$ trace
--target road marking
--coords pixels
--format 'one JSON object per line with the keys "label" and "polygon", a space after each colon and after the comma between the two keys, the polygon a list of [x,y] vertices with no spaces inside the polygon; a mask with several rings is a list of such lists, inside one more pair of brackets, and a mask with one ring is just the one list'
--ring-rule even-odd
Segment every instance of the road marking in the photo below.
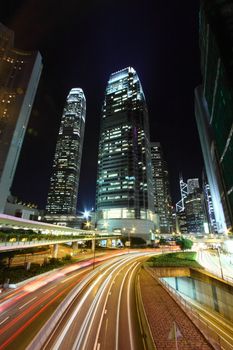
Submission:
{"label": "road marking", "polygon": [[0,322],[0,325],[4,323],[8,318],[9,320],[9,316],[7,316],[4,320]]}
{"label": "road marking", "polygon": [[42,292],[45,293],[46,293],[51,290],[57,287],[55,286],[57,285],[53,286],[48,289]]}
{"label": "road marking", "polygon": [[59,283],[64,283],[69,280],[75,277],[78,277],[76,276],[73,276],[69,277]]}
{"label": "road marking", "polygon": [[95,350],[99,350],[100,348],[100,343],[97,344],[97,349]]}
{"label": "road marking", "polygon": [[107,309],[105,309],[104,314],[106,314],[107,313]]}
{"label": "road marking", "polygon": [[21,309],[25,306],[29,304],[31,302],[37,298],[38,297],[34,297],[34,298],[30,300],[18,308]]}

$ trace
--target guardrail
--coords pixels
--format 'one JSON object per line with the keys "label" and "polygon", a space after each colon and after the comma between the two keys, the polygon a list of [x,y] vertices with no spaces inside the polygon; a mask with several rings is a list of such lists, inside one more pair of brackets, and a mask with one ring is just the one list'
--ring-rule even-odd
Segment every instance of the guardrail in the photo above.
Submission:
{"label": "guardrail", "polygon": [[[215,332],[209,324],[202,319],[201,319],[199,314],[186,300],[181,297],[177,291],[173,288],[165,281],[158,278],[158,282],[164,287],[170,295],[184,311],[199,330],[207,340],[213,347],[216,350],[222,350],[220,349],[228,350],[232,350],[233,348],[232,344],[231,344],[225,339],[220,335]],[[147,269],[148,272],[154,277],[152,273]]]}

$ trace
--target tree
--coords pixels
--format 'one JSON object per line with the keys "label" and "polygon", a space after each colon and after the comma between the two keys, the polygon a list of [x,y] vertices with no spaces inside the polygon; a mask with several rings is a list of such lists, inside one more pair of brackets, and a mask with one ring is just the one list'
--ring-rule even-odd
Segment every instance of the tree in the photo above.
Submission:
{"label": "tree", "polygon": [[193,242],[189,239],[187,239],[183,237],[180,237],[182,238],[178,238],[176,241],[176,245],[177,244],[180,246],[181,250],[191,249],[193,245]]}

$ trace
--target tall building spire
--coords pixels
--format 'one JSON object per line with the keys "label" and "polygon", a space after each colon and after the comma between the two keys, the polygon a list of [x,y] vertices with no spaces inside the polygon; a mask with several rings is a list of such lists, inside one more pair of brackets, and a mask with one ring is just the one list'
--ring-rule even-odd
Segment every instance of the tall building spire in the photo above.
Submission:
{"label": "tall building spire", "polygon": [[50,221],[59,221],[59,216],[76,216],[76,210],[78,190],[81,163],[82,149],[84,136],[86,109],[86,100],[82,89],[78,88],[73,88],[68,94],[61,121],[54,159],[50,187],[47,200],[46,212],[46,219]]}
{"label": "tall building spire", "polygon": [[[140,81],[136,72],[132,67],[129,67],[111,74],[106,90],[102,114],[99,147],[97,188],[97,196],[96,200],[98,219],[98,226],[100,229],[107,225],[110,230],[126,231],[129,230],[137,234],[137,228],[138,220],[150,220],[153,210],[153,200],[152,177],[151,161],[149,135],[148,114],[144,95]],[[145,226],[140,228],[139,232],[149,232],[149,228],[153,227],[151,220],[149,224],[145,221]]]}

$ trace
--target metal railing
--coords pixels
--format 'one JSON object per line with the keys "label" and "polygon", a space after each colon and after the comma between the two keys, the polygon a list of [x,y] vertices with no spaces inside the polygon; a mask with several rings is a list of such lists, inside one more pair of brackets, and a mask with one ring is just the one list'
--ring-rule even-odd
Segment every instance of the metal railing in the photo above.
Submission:
{"label": "metal railing", "polygon": [[159,283],[167,290],[170,295],[178,304],[188,316],[195,325],[203,335],[214,348],[214,349],[218,350],[222,349],[227,350],[231,350],[233,349],[233,345],[224,338],[219,334],[206,322],[201,318],[199,314],[186,300],[182,298],[179,293],[164,280],[161,280],[158,278]]}

